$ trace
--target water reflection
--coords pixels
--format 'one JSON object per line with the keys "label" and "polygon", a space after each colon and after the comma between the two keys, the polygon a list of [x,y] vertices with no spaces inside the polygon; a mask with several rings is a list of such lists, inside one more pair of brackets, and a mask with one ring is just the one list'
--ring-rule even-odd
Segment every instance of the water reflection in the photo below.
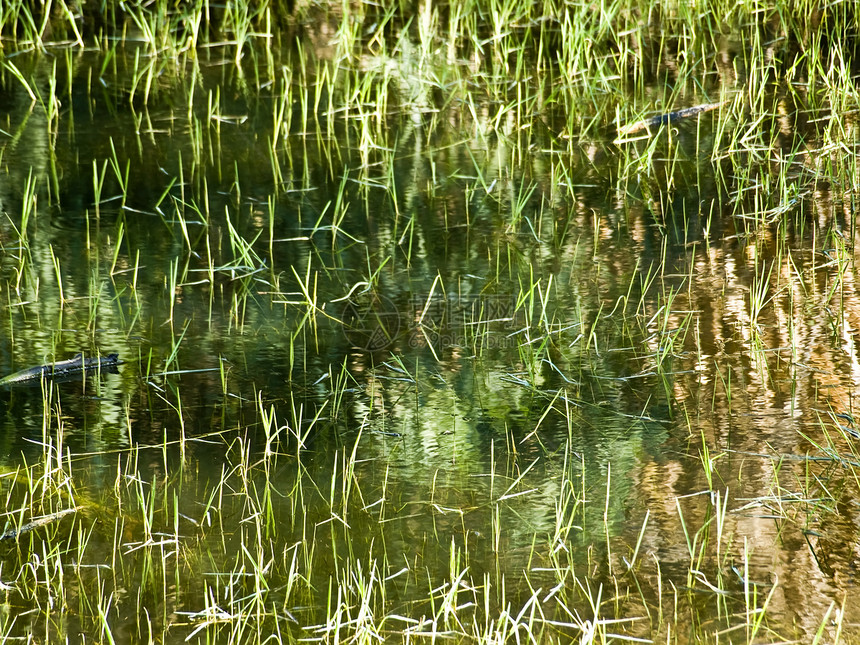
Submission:
{"label": "water reflection", "polygon": [[[0,396],[4,466],[38,458],[49,440],[73,454],[75,485],[91,519],[111,528],[92,529],[87,567],[122,540],[131,563],[112,574],[120,628],[144,633],[134,606],[158,606],[165,626],[204,604],[253,593],[245,573],[264,560],[271,601],[304,626],[323,623],[330,609],[323,591],[356,563],[376,562],[394,581],[381,612],[417,616],[433,613],[425,592],[468,570],[463,587],[491,587],[492,609],[525,605],[536,589],[556,589],[541,606],[548,620],[564,620],[570,607],[587,607],[586,594],[558,575],[582,575],[609,590],[639,545],[639,596],[617,589],[620,616],[670,603],[657,588],[692,595],[691,561],[711,592],[688,600],[691,611],[717,616],[724,595],[731,615],[739,610],[748,581],[775,591],[769,610],[804,635],[816,632],[826,604],[854,591],[857,523],[845,471],[802,459],[852,454],[846,436],[824,445],[829,411],[852,412],[858,364],[854,331],[860,304],[853,265],[854,229],[849,200],[824,186],[759,199],[754,176],[735,177],[737,166],[792,151],[805,159],[794,180],[829,158],[804,119],[785,123],[766,149],[725,150],[706,119],[667,135],[657,156],[641,141],[624,150],[599,137],[560,150],[554,127],[529,131],[529,154],[523,159],[515,121],[489,100],[468,113],[434,94],[407,50],[394,73],[389,60],[363,61],[372,79],[393,73],[392,96],[403,117],[304,112],[292,101],[292,124],[272,124],[277,92],[257,93],[213,52],[211,59],[162,76],[145,107],[137,104],[122,70],[102,70],[94,52],[68,60],[68,79],[103,77],[105,89],[70,82],[62,115],[52,116],[5,77],[4,130],[0,199],[7,216],[0,225],[4,247],[0,365],[4,373],[83,350],[119,351],[125,368],[80,388],[58,387]],[[694,549],[717,540],[718,492],[729,497],[721,530],[723,561]],[[729,44],[714,63],[725,86],[737,81]],[[135,562],[175,558],[142,582],[135,579]],[[44,58],[34,55],[20,67],[36,80],[44,76]],[[781,208],[790,215],[754,228],[748,221]],[[795,114],[798,107],[785,96],[771,99],[781,114]],[[304,577],[293,595],[285,590],[296,566]],[[80,588],[98,588],[99,580],[79,573]],[[139,500],[166,499],[158,513]],[[747,555],[749,571],[732,570]],[[548,109],[551,127],[564,118]]]}

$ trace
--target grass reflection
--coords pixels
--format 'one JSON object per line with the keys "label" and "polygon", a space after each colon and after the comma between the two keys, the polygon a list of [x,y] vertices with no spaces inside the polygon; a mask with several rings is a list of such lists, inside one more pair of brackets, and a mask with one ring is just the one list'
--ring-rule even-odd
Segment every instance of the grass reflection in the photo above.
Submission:
{"label": "grass reflection", "polygon": [[124,362],[117,372],[0,391],[0,490],[7,500],[0,540],[0,631],[5,639],[252,643],[277,641],[656,642],[854,639],[860,615],[855,607],[857,460],[855,417],[857,281],[854,275],[858,16],[851,3],[568,3],[495,0],[467,3],[155,2],[143,3],[4,3],[0,11],[0,373],[116,351]]}

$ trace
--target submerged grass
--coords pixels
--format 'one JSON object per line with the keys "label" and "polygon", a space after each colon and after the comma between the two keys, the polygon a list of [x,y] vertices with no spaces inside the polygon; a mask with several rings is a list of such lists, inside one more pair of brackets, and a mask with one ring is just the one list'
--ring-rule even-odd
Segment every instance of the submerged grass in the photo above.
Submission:
{"label": "submerged grass", "polygon": [[3,639],[193,642],[605,642],[838,641],[858,638],[853,571],[858,470],[853,395],[857,287],[854,260],[860,12],[850,3],[573,3],[231,2],[67,3],[5,2],[0,9],[1,86],[8,97],[0,104],[2,360],[11,370],[53,359],[74,346],[120,348],[128,369],[94,382],[3,393],[1,580],[7,610],[0,612]]}

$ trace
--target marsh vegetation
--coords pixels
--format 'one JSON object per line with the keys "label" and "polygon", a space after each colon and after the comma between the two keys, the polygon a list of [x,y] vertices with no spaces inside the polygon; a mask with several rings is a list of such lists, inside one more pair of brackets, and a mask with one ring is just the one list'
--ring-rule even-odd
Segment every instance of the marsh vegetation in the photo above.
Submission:
{"label": "marsh vegetation", "polygon": [[119,354],[119,369],[0,390],[0,491],[6,500],[0,537],[0,636],[10,642],[372,643],[860,642],[860,433],[853,401],[860,374],[860,280],[856,274],[860,13],[851,2],[521,2],[506,0],[383,2],[34,2],[11,0],[0,11],[0,376],[74,357]]}

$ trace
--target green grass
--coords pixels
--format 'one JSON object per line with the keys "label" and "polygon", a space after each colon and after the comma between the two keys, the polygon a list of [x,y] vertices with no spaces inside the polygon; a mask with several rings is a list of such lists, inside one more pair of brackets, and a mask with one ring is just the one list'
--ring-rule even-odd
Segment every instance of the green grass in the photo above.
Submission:
{"label": "green grass", "polygon": [[[6,4],[0,10],[0,312],[0,361],[11,371],[88,351],[121,351],[122,371],[89,382],[0,392],[0,492],[6,497],[0,571],[7,611],[0,612],[0,635],[54,642],[86,636],[101,642],[618,642],[852,642],[858,638],[850,546],[859,539],[852,513],[860,484],[853,412],[857,291],[854,262],[860,13],[849,3],[513,2],[174,2]],[[631,124],[708,103],[711,110],[641,130]],[[401,323],[376,352],[362,352],[353,341],[391,333],[391,314]]]}

